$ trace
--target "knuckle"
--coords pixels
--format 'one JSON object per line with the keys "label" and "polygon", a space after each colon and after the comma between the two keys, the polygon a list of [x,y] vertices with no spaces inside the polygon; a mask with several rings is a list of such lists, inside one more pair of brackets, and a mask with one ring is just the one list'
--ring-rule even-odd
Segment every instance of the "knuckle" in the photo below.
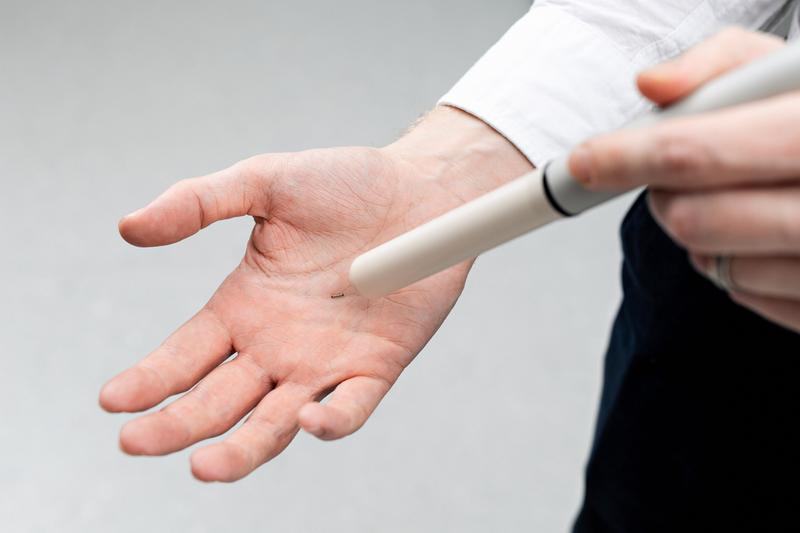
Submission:
{"label": "knuckle", "polygon": [[265,177],[273,173],[278,165],[280,159],[277,154],[261,154],[241,160],[230,167],[231,175],[239,178],[241,181],[254,184],[263,181]]}
{"label": "knuckle", "polygon": [[209,221],[213,216],[212,210],[215,206],[210,202],[211,198],[210,191],[203,187],[202,179],[196,177],[183,179],[174,184],[171,189],[172,190],[194,206],[198,215],[197,225],[200,229],[204,228],[210,223]]}
{"label": "knuckle", "polygon": [[254,156],[241,161],[236,165],[241,165],[241,174],[244,179],[253,183],[262,183],[285,176],[290,170],[293,163],[298,159],[296,153],[268,153]]}
{"label": "knuckle", "polygon": [[695,174],[701,170],[712,170],[714,159],[707,148],[701,143],[687,137],[685,132],[679,133],[671,129],[663,131],[657,136],[655,150],[653,151],[654,167],[660,173],[676,177],[685,177]]}
{"label": "knuckle", "polygon": [[589,157],[592,177],[594,182],[609,184],[624,181],[629,177],[631,164],[630,159],[626,146],[618,142],[611,141],[605,137],[591,140],[585,143],[584,148]]}
{"label": "knuckle", "polygon": [[364,426],[364,425],[372,412],[365,406],[354,401],[350,401],[346,407],[345,414],[347,422],[347,434],[351,434],[357,431]]}
{"label": "knuckle", "polygon": [[[800,116],[800,92],[794,91],[783,96],[785,102],[785,106],[783,106],[783,110],[785,110],[793,120],[797,120]],[[797,154],[797,145],[794,145],[795,150],[793,153]]]}
{"label": "knuckle", "polygon": [[735,25],[731,25],[721,30],[717,35],[714,40],[722,44],[729,44],[738,43],[741,39],[750,34],[750,32],[741,26]]}
{"label": "knuckle", "polygon": [[610,142],[592,142],[587,144],[587,148],[595,164],[595,169],[599,178],[612,179],[616,177],[624,168],[627,154],[624,146],[618,143]]}
{"label": "knuckle", "polygon": [[783,40],[775,36],[749,30],[745,27],[733,25],[724,29],[711,41],[716,49],[740,62],[745,62],[764,53],[765,53],[784,45]]}
{"label": "knuckle", "polygon": [[242,211],[251,212],[255,205],[259,207],[258,212],[260,213],[268,208],[269,202],[281,162],[277,154],[262,154],[245,159],[236,163],[229,169],[231,178],[237,185]]}
{"label": "knuckle", "polygon": [[257,172],[267,164],[271,158],[269,154],[258,154],[260,155],[251,156],[241,160],[240,160],[231,167],[241,172]]}
{"label": "knuckle", "polygon": [[749,292],[762,290],[769,287],[769,281],[765,286],[763,273],[763,269],[766,263],[760,259],[749,257],[731,257],[729,263],[729,272],[728,277],[734,287],[739,291],[744,291]]}
{"label": "knuckle", "polygon": [[155,376],[163,384],[164,388],[172,393],[185,391],[192,387],[195,383],[187,373],[178,371],[188,365],[191,359],[191,354],[169,339],[168,339],[161,344],[157,351],[160,360],[158,364],[154,362],[153,364],[143,361],[139,363],[139,366],[144,368]]}
{"label": "knuckle", "polygon": [[194,195],[197,193],[197,187],[199,182],[198,178],[185,178],[176,182],[172,185],[170,189],[181,194],[185,194]]}
{"label": "knuckle", "polygon": [[723,29],[708,41],[709,47],[714,50],[727,54],[736,53],[747,46],[753,35],[750,31],[740,26],[732,25]]}
{"label": "knuckle", "polygon": [[229,170],[231,176],[239,177],[243,182],[252,183],[257,182],[263,174],[265,165],[268,164],[265,160],[265,156],[255,156],[240,161],[231,166]]}

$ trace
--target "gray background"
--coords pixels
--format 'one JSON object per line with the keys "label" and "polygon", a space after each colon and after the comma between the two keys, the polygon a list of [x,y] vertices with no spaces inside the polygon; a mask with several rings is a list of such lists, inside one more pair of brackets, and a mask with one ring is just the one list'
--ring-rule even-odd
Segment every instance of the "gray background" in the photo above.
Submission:
{"label": "gray background", "polygon": [[581,475],[591,438],[607,334],[619,297],[617,225],[627,200],[518,240],[481,259],[458,306],[437,336],[404,375],[363,430],[346,440],[327,444],[301,434],[281,457],[234,485],[203,485],[190,477],[187,451],[156,459],[126,457],[116,449],[117,432],[127,416],[104,414],[96,405],[97,390],[108,377],[139,359],[202,304],[242,255],[250,220],[221,223],[185,242],[168,248],[141,250],[126,246],[116,234],[116,221],[178,179],[208,172],[255,153],[347,144],[385,145],[426,109],[529,7],[526,0],[305,1],[301,2],[1,1],[0,6],[0,274],[3,304],[0,310],[0,527],[5,531],[507,531],[563,531],[568,527],[582,495]]}

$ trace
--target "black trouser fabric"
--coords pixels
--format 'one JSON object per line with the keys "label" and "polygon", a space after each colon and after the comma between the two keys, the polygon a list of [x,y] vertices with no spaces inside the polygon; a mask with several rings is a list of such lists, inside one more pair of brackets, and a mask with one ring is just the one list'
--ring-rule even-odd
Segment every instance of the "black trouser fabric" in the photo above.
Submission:
{"label": "black trouser fabric", "polygon": [[726,294],[692,269],[685,251],[675,245],[653,220],[642,194],[628,213],[621,230],[625,258],[623,269],[624,299],[615,322],[605,362],[603,390],[593,446],[586,472],[584,501],[574,527],[574,533],[630,533],[708,531],[800,531],[800,337],[733,303]]}

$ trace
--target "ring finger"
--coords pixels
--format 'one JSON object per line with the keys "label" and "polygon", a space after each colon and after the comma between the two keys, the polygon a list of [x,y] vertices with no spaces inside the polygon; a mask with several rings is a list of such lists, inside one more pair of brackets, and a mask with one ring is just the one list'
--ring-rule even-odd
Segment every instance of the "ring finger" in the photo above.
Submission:
{"label": "ring finger", "polygon": [[793,255],[800,251],[800,187],[785,187],[780,187],[679,193],[651,190],[649,196],[650,207],[656,220],[678,243],[695,252],[706,255],[720,254],[741,256],[748,255]]}
{"label": "ring finger", "polygon": [[[728,278],[733,285],[736,291],[759,296],[780,298],[791,300],[800,300],[800,258],[790,257],[765,257],[737,256],[730,258]],[[715,279],[720,275],[716,272],[717,264],[714,258],[706,256],[693,256],[693,261],[698,268],[710,278]]]}

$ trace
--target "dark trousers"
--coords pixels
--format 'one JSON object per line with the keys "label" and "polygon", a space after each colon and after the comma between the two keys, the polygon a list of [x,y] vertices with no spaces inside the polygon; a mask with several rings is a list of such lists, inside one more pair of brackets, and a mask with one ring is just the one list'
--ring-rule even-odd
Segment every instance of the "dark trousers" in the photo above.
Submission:
{"label": "dark trousers", "polygon": [[625,218],[621,232],[625,257],[623,271],[624,299],[615,322],[605,362],[604,383],[592,452],[586,469],[585,498],[574,528],[575,533],[603,532],[628,533],[706,531],[800,531],[800,336],[765,320],[732,302],[726,294],[693,270],[684,251],[674,244],[652,219],[642,195]]}

